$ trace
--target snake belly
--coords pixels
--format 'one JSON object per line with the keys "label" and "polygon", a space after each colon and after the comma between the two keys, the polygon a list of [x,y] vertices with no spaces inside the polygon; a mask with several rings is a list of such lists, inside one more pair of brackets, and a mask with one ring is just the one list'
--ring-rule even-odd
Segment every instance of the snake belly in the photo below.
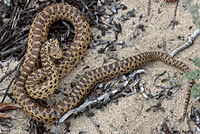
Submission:
{"label": "snake belly", "polygon": [[[81,76],[76,85],[67,98],[55,105],[51,107],[45,107],[40,105],[33,99],[27,94],[25,87],[25,83],[28,76],[35,68],[38,61],[38,58],[41,46],[47,39],[47,35],[50,27],[52,23],[58,20],[66,20],[71,22],[75,29],[75,37],[68,50],[63,52],[64,57],[59,61],[58,68],[59,78],[61,78],[71,71],[81,58],[87,47],[90,39],[90,29],[88,24],[82,15],[78,10],[71,6],[67,4],[53,4],[53,5],[46,7],[43,11],[38,14],[34,20],[30,30],[29,37],[27,53],[23,64],[20,69],[19,77],[14,81],[13,88],[13,94],[16,101],[22,108],[25,113],[30,117],[35,120],[44,123],[54,123],[58,119],[55,112],[56,111],[63,115],[63,114],[79,105],[84,98],[88,95],[93,87],[97,84],[106,80],[111,79],[115,77],[132,71],[138,68],[142,65],[147,62],[154,61],[160,61],[180,69],[184,72],[190,71],[187,65],[180,61],[178,61],[171,57],[167,54],[160,52],[145,52],[105,66],[94,69],[86,72]],[[184,110],[183,117],[186,114],[190,96],[190,89],[192,88],[194,81],[189,79],[188,84]]]}

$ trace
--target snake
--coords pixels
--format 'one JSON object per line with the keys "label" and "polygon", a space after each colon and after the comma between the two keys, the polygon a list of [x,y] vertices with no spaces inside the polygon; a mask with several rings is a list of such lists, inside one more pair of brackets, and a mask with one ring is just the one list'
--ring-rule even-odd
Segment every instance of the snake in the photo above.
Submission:
{"label": "snake", "polygon": [[35,99],[44,99],[48,97],[49,95],[53,94],[56,88],[58,87],[59,77],[57,76],[58,72],[57,68],[55,64],[52,60],[51,58],[56,59],[61,59],[63,55],[62,50],[60,49],[58,40],[52,38],[44,43],[41,48],[40,56],[42,67],[38,69],[37,69],[29,75],[26,81],[25,87],[29,96],[30,96]]}
{"label": "snake", "polygon": [[[67,50],[63,51],[63,55],[56,65],[58,74],[57,76],[59,80],[71,71],[83,56],[87,48],[90,41],[90,27],[82,13],[78,9],[68,4],[60,3],[56,3],[46,7],[42,11],[37,14],[31,26],[28,38],[28,45],[27,50],[25,55],[25,59],[19,70],[19,75],[15,80],[13,84],[13,95],[16,101],[22,108],[25,113],[31,118],[39,122],[46,123],[55,123],[58,119],[57,112],[61,115],[74,108],[81,104],[81,103],[87,96],[91,91],[94,86],[99,83],[113,78],[122,75],[122,74],[131,72],[135,69],[137,69],[143,65],[148,62],[156,61],[160,61],[164,63],[178,68],[184,72],[190,71],[189,67],[186,64],[171,57],[166,53],[158,51],[146,52],[141,53],[110,64],[99,67],[83,73],[81,77],[78,79],[76,84],[71,91],[68,96],[60,101],[55,105],[47,107],[39,104],[36,100],[29,95],[25,87],[26,81],[30,74],[37,70],[37,64],[39,60],[40,51],[42,46],[47,40],[49,29],[52,24],[56,21],[61,20],[65,20],[71,23],[75,30],[75,34],[72,42]],[[186,92],[186,96],[183,114],[182,116],[185,117],[186,115],[187,109],[189,102],[191,89],[195,81],[189,79],[187,88]]]}

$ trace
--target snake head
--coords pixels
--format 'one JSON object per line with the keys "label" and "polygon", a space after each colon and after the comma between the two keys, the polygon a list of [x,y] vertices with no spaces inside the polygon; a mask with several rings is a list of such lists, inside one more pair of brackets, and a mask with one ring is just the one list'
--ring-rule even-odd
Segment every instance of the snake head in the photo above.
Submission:
{"label": "snake head", "polygon": [[55,59],[60,59],[64,56],[63,55],[62,51],[59,45],[59,43],[57,39],[51,39],[49,40],[48,41],[49,45],[50,43],[50,50],[49,48],[50,54],[50,56]]}

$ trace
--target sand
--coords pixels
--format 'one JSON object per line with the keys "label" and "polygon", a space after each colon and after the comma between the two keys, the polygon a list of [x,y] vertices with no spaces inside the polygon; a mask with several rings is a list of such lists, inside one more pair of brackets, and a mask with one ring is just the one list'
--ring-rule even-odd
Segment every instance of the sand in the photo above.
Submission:
{"label": "sand", "polygon": [[[165,111],[159,110],[154,112],[153,110],[146,112],[147,109],[158,103],[158,99],[146,99],[139,93],[137,93],[128,97],[124,97],[118,98],[118,103],[111,102],[102,109],[98,109],[90,108],[90,112],[94,113],[93,120],[98,126],[102,134],[152,134],[157,133],[156,128],[165,118],[168,118],[172,126],[176,126],[178,131],[182,132],[189,129],[185,121],[181,124],[177,121],[182,115],[185,97],[186,79],[184,76],[179,73],[182,71],[159,62],[151,62],[142,67],[148,71],[148,73],[141,76],[142,81],[147,83],[145,86],[146,90],[150,90],[152,94],[161,90],[152,85],[152,79],[155,74],[161,73],[166,70],[172,77],[175,73],[178,80],[182,85],[180,90],[175,94],[173,98],[169,100],[165,99],[163,100],[162,105]],[[196,30],[196,28],[192,21],[190,13],[179,3],[177,14],[178,25],[175,25],[174,30],[172,27],[168,27],[173,18],[176,3],[164,3],[161,8],[161,2],[157,4],[155,0],[151,2],[151,8],[149,17],[148,14],[148,0],[123,0],[120,2],[124,4],[129,8],[126,10],[119,10],[119,13],[114,16],[115,19],[125,13],[134,8],[136,11],[136,16],[125,22],[121,23],[122,27],[122,33],[118,35],[119,41],[123,41],[127,44],[132,44],[132,47],[121,48],[121,46],[117,46],[116,51],[108,53],[118,54],[118,58],[122,59],[142,52],[155,50],[162,51],[169,53],[186,42],[188,37]],[[89,65],[89,70],[103,65],[104,58],[109,58],[104,54],[99,54],[96,50],[102,46],[98,46],[93,49],[88,49],[85,54],[84,57],[73,71],[67,76],[61,80],[59,87],[68,89],[70,88],[70,84],[86,65]],[[87,134],[94,134],[99,133],[91,119],[84,114],[82,114],[75,118],[71,117],[66,121],[71,123],[69,129],[71,134],[76,134],[82,132],[87,132]],[[28,133],[27,120],[28,118],[21,109],[5,112],[18,118],[12,120],[13,127],[10,130],[9,134],[23,134]],[[182,51],[175,56],[176,59],[183,61],[192,69],[197,69],[189,58],[200,57],[200,53],[198,52],[200,48],[199,44],[200,40],[200,36],[198,36],[192,46]],[[140,31],[140,33],[135,39],[133,36],[133,32],[137,24],[143,24],[145,27],[145,31]],[[4,73],[15,66],[19,62],[8,61],[10,67],[6,67],[0,70],[0,77],[4,75]],[[11,75],[2,83],[0,83],[0,88],[5,88],[10,81]],[[55,132],[55,125],[46,125],[44,126],[52,132]],[[111,34],[101,38],[114,40],[113,33],[111,29]],[[59,133],[64,133],[65,127],[64,123],[59,126]],[[100,33],[97,29],[92,28],[92,32],[96,35]],[[12,102],[8,97],[5,102]],[[141,20],[138,19],[141,14],[143,16]],[[131,26],[131,22],[137,23]],[[184,38],[182,39],[178,39],[179,36]],[[111,63],[115,60],[110,60],[109,63]],[[161,13],[157,13],[159,9]]]}

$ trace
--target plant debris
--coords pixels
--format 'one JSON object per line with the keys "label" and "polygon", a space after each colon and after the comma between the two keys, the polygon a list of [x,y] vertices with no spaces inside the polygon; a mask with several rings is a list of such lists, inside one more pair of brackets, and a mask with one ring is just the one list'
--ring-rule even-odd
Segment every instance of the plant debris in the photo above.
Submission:
{"label": "plant debris", "polygon": [[[148,25],[142,22],[145,14],[138,13],[136,9],[127,10],[127,6],[118,0],[68,0],[67,3],[76,7],[83,13],[92,28],[96,28],[102,32],[97,35],[91,35],[92,39],[89,48],[100,46],[100,48],[96,51],[100,54],[105,54],[109,57],[103,60],[105,64],[111,59],[118,60],[118,55],[115,53],[110,55],[110,51],[116,51],[118,45],[122,48],[129,47],[133,47],[133,43],[126,44],[126,42],[119,40],[118,35],[123,32],[122,24],[131,19],[130,25],[135,29],[131,31],[134,38],[138,38],[138,36],[144,32]],[[8,65],[3,62],[12,58],[23,61],[24,54],[27,47],[28,35],[31,24],[35,16],[39,12],[45,7],[56,2],[61,2],[56,0],[52,1],[43,0],[35,1],[18,0],[20,1],[11,1],[10,4],[6,4],[0,1],[0,66],[4,67]],[[162,107],[162,101],[164,97],[168,97],[170,99],[179,88],[173,84],[168,87],[163,87],[158,85],[154,85],[162,89],[160,92],[152,95],[146,94],[145,89],[145,85],[140,83],[139,75],[134,76],[137,71],[132,74],[126,74],[121,77],[122,80],[116,79],[112,80],[107,83],[101,83],[95,87],[101,90],[93,93],[86,102],[76,109],[68,112],[61,118],[57,124],[56,133],[57,133],[59,123],[64,121],[71,114],[84,111],[86,107],[91,105],[92,107],[101,108],[111,101],[116,102],[117,98],[123,96],[129,96],[134,94],[139,91],[145,99],[150,99],[154,97],[160,101],[157,104],[152,106],[146,110],[147,112],[151,110],[155,112],[161,110],[163,113],[166,109]],[[54,37],[58,38],[63,49],[67,49],[73,39],[74,34],[74,30],[71,24],[65,21],[58,21],[52,25],[49,33],[48,38]],[[29,122],[29,133],[41,133],[50,132],[41,123]],[[197,35],[200,33],[198,29],[189,39],[184,45],[171,53],[172,57],[184,48],[192,44]],[[160,126],[159,132],[163,133],[177,132],[176,128],[171,128],[168,122],[164,121]],[[17,65],[14,69],[9,71],[4,76],[0,78],[1,83],[9,75],[19,68]],[[176,19],[176,8],[174,16],[175,16],[168,27],[173,27],[179,23]],[[88,111],[85,111],[95,126],[97,130],[101,133],[99,126],[88,113]],[[110,34],[114,34],[114,39],[104,40],[103,41],[102,36],[106,36]],[[121,10],[125,10],[126,13],[123,14],[119,17],[115,18],[115,15]],[[8,105],[7,109],[2,107],[3,110],[15,109],[14,107],[10,107],[10,104],[2,103],[4,106]],[[2,102],[8,94],[8,90],[13,82],[11,82],[6,89],[5,97],[4,95]],[[149,0],[148,11],[147,15],[149,16],[151,11],[151,0]],[[65,133],[70,132],[69,128],[70,124],[66,123]],[[174,91],[169,91],[165,94],[165,89],[174,87]],[[117,81],[120,83],[116,88],[112,89]],[[6,118],[10,117],[9,115],[2,113],[2,116]],[[146,70],[139,70],[139,73],[144,73]],[[83,70],[88,69],[89,65],[86,65]],[[139,24],[133,19],[139,19]],[[87,133],[87,131],[80,131],[80,133]],[[160,82],[165,82],[169,80],[165,79]],[[169,0],[165,2],[173,2],[173,0]],[[74,86],[73,82],[70,86]]]}

